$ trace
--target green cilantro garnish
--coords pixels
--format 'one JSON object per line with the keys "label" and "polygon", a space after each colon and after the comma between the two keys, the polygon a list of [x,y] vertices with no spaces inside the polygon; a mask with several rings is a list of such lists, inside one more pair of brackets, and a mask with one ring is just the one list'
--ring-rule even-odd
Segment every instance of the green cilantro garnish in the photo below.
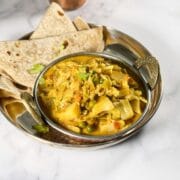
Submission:
{"label": "green cilantro garnish", "polygon": [[45,66],[42,64],[34,64],[31,69],[28,69],[28,72],[31,74],[35,74],[39,73],[43,70]]}
{"label": "green cilantro garnish", "polygon": [[38,125],[34,125],[33,127],[37,132],[41,133],[45,133],[49,132],[49,130],[48,126],[37,124]]}

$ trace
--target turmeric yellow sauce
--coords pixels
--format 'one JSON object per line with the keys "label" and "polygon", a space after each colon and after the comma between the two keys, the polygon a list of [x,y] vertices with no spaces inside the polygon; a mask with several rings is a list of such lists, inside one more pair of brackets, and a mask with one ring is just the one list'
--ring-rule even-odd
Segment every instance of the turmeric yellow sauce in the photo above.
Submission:
{"label": "turmeric yellow sauce", "polygon": [[58,63],[53,66],[44,74],[39,83],[39,97],[42,104],[51,119],[68,129],[77,133],[92,135],[108,135],[116,133],[123,130],[139,119],[147,102],[142,90],[142,86],[128,73],[126,69],[101,57],[93,56],[77,56]]}

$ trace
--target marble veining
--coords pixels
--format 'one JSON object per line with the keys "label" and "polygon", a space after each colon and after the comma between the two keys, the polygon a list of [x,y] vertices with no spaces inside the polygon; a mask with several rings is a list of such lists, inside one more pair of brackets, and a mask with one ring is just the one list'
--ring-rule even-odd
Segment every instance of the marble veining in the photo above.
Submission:
{"label": "marble veining", "polygon": [[[72,19],[78,15],[82,16],[89,22],[111,26],[125,32],[138,40],[145,45],[160,62],[163,81],[164,83],[164,96],[159,110],[148,124],[139,134],[124,143],[106,149],[95,151],[87,151],[60,149],[44,144],[30,138],[15,128],[0,114],[0,180],[63,180],[79,180],[83,179],[90,180],[117,180],[121,179],[126,180],[132,179],[143,180],[162,179],[167,180],[171,179],[176,180],[180,180],[180,174],[179,170],[180,164],[180,113],[179,109],[180,99],[180,77],[179,73],[180,61],[180,39],[180,1],[176,0],[161,0],[157,1],[139,0],[134,1],[132,0],[88,0],[84,7],[74,11],[67,12]],[[27,33],[32,31],[37,25],[43,13],[48,5],[48,0],[0,0],[0,41],[16,39]]]}

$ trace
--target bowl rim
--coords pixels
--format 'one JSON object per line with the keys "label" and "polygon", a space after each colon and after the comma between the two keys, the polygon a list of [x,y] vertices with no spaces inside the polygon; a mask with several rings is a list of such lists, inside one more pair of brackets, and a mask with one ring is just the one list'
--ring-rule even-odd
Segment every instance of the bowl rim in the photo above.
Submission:
{"label": "bowl rim", "polygon": [[[151,90],[142,75],[130,62],[129,64],[121,58],[115,55],[110,54],[105,52],[80,52],[78,53],[73,53],[65,56],[59,57],[52,62],[44,68],[42,72],[40,73],[36,79],[35,84],[33,90],[33,95],[35,103],[40,113],[45,121],[53,128],[64,134],[69,136],[74,139],[82,141],[95,142],[103,142],[113,140],[120,137],[124,137],[130,134],[138,129],[137,125],[142,122],[144,117],[148,110],[150,102],[151,96]],[[106,58],[110,60],[115,61],[120,64],[122,64],[128,69],[135,74],[142,83],[145,89],[145,92],[148,103],[147,103],[145,108],[141,116],[138,120],[128,127],[123,130],[113,134],[107,135],[91,135],[79,134],[67,129],[59,124],[54,122],[54,121],[49,118],[41,107],[41,106],[38,99],[38,87],[40,78],[53,66],[59,63],[60,62],[72,57],[76,57],[78,56],[97,56]]]}

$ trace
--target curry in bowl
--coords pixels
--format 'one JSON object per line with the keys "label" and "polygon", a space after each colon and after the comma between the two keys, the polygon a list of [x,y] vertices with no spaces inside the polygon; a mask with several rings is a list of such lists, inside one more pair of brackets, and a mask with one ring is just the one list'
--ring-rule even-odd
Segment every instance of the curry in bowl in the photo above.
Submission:
{"label": "curry in bowl", "polygon": [[147,100],[142,84],[130,73],[128,69],[122,66],[117,63],[103,57],[87,55],[82,55],[80,56],[70,57],[53,65],[40,77],[38,85],[38,97],[40,104],[44,111],[50,119],[69,130],[79,134],[102,136],[115,134],[129,127],[140,118],[146,106]]}

